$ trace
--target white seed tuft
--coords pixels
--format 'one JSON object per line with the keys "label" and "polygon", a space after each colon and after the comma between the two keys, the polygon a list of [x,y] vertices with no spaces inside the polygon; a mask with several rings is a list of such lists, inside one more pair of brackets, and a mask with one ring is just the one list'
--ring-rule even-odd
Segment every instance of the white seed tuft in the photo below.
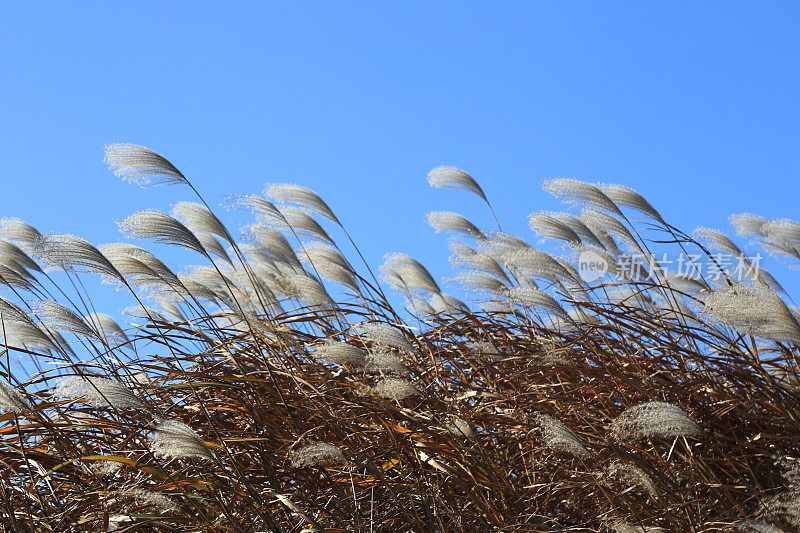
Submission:
{"label": "white seed tuft", "polygon": [[341,449],[337,446],[326,443],[314,443],[305,446],[291,453],[292,464],[296,467],[331,466],[344,466],[348,464],[348,461]]}
{"label": "white seed tuft", "polygon": [[310,213],[322,216],[338,224],[339,221],[330,208],[317,193],[303,186],[292,184],[274,184],[266,186],[265,194],[277,201],[283,203],[293,204]]}
{"label": "white seed tuft", "polygon": [[183,422],[172,420],[163,420],[155,426],[151,437],[150,448],[155,455],[166,458],[183,459],[199,458],[200,459],[213,460],[213,455],[208,447],[194,430]]}
{"label": "white seed tuft", "polygon": [[5,379],[0,378],[0,411],[21,414],[27,413],[32,411],[32,406],[20,391],[18,390]]}
{"label": "white seed tuft", "polygon": [[452,166],[437,166],[428,173],[428,182],[431,187],[440,188],[449,188],[465,190],[469,191],[477,195],[486,202],[486,197],[482,189],[475,179],[464,171]]}
{"label": "white seed tuft", "polygon": [[146,409],[144,403],[129,389],[121,383],[104,378],[96,377],[85,377],[73,376],[62,380],[53,392],[55,396],[61,398],[84,401],[98,407],[133,408]]}
{"label": "white seed tuft", "polygon": [[539,427],[546,446],[554,450],[569,453],[579,457],[586,457],[591,454],[584,445],[582,440],[571,430],[564,424],[555,418],[549,415],[541,413],[537,413],[534,417],[534,421]]}
{"label": "white seed tuft", "polygon": [[105,147],[105,161],[114,174],[129,182],[135,183],[143,187],[161,184],[188,184],[186,179],[179,170],[175,167],[165,158],[159,154],[147,148],[132,144],[112,144]]}
{"label": "white seed tuft", "polygon": [[383,398],[393,400],[400,400],[417,395],[421,392],[410,382],[408,380],[395,378],[387,378],[377,383],[374,390],[377,395]]}
{"label": "white seed tuft", "polygon": [[628,439],[646,436],[651,437],[672,438],[680,436],[699,436],[703,434],[702,429],[689,416],[682,408],[665,402],[654,401],[637,405],[627,409],[612,422],[611,429],[612,434],[621,439]]}

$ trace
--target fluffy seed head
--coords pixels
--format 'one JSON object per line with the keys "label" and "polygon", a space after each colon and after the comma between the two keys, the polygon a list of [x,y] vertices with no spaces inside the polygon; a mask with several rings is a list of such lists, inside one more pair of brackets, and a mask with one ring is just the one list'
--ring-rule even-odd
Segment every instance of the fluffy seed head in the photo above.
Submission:
{"label": "fluffy seed head", "polygon": [[464,171],[452,166],[437,166],[428,173],[428,182],[431,187],[440,188],[449,188],[467,190],[477,195],[485,201],[487,201],[486,197],[482,189],[476,181],[468,174]]}
{"label": "fluffy seed head", "polygon": [[98,407],[133,408],[146,409],[144,403],[129,389],[121,383],[106,378],[73,376],[62,380],[53,392],[55,396],[61,398],[84,401]]}
{"label": "fluffy seed head", "polygon": [[159,154],[144,147],[132,144],[111,144],[105,147],[105,161],[114,174],[129,182],[135,183],[143,187],[161,184],[188,184],[186,179],[179,170],[175,167],[165,158]]}
{"label": "fluffy seed head", "polygon": [[375,322],[365,322],[358,325],[358,332],[365,338],[381,345],[393,347],[405,352],[412,353],[414,349],[403,333],[395,327],[386,324]]}
{"label": "fluffy seed head", "polygon": [[630,208],[640,212],[658,221],[663,222],[662,217],[652,205],[642,196],[634,190],[628,187],[617,184],[598,184],[598,188],[612,201],[618,206]]}
{"label": "fluffy seed head", "polygon": [[213,456],[208,447],[194,430],[183,422],[172,420],[163,420],[155,425],[150,441],[150,449],[155,455],[170,459],[190,459],[195,458],[213,460]]}
{"label": "fluffy seed head", "polygon": [[331,466],[344,466],[349,463],[343,452],[340,448],[334,445],[326,443],[314,443],[303,447],[295,451],[291,454],[293,466],[298,467]]}
{"label": "fluffy seed head", "polygon": [[656,437],[668,439],[680,436],[701,436],[704,432],[689,416],[682,408],[665,402],[655,401],[637,405],[626,409],[611,425],[611,433],[619,439],[633,439],[644,436],[651,437]]}
{"label": "fluffy seed head", "polygon": [[564,424],[552,416],[541,413],[537,413],[534,419],[541,431],[542,436],[546,446],[551,449],[571,454],[580,457],[586,457],[591,454],[585,447],[581,439],[571,430]]}
{"label": "fluffy seed head", "polygon": [[401,400],[419,394],[419,390],[410,382],[408,380],[395,378],[386,378],[379,382],[375,387],[375,393],[382,398],[393,400]]}
{"label": "fluffy seed head", "polygon": [[643,470],[634,464],[626,462],[616,461],[609,465],[606,471],[607,477],[615,478],[627,483],[632,483],[639,486],[653,498],[657,498],[658,494],[658,490],[656,485],[652,478]]}
{"label": "fluffy seed head", "polygon": [[265,194],[279,202],[292,204],[312,214],[316,214],[324,217],[339,225],[339,221],[330,208],[322,198],[312,190],[302,186],[293,184],[274,184],[266,186]]}
{"label": "fluffy seed head", "polygon": [[108,277],[123,280],[122,276],[110,262],[98,249],[82,238],[67,234],[41,235],[35,243],[34,252],[41,260],[55,267],[98,273]]}
{"label": "fluffy seed head", "polygon": [[597,211],[608,212],[619,216],[623,216],[621,212],[614,202],[596,186],[582,181],[568,178],[550,178],[543,180],[542,185],[543,190],[552,194],[564,203],[592,211]]}
{"label": "fluffy seed head", "polygon": [[463,234],[478,239],[484,239],[483,232],[478,229],[474,224],[464,217],[455,212],[443,211],[435,211],[427,214],[426,217],[428,223],[437,233],[443,231]]}
{"label": "fluffy seed head", "polygon": [[314,347],[313,352],[316,358],[334,363],[339,366],[350,369],[364,366],[366,359],[366,353],[362,350],[345,342],[339,341],[331,341]]}
{"label": "fluffy seed head", "polygon": [[753,285],[737,284],[712,292],[706,299],[703,313],[748,334],[775,341],[786,341],[800,344],[800,326],[789,308],[775,291],[764,285]]}
{"label": "fluffy seed head", "polygon": [[119,228],[131,238],[152,239],[156,242],[171,245],[181,246],[195,251],[207,257],[208,253],[194,234],[182,223],[166,214],[154,209],[148,209],[136,212],[127,218],[118,222]]}
{"label": "fluffy seed head", "polygon": [[465,438],[472,441],[478,437],[468,422],[462,418],[453,416],[450,422],[444,428],[451,434],[457,437]]}
{"label": "fluffy seed head", "polygon": [[27,413],[32,411],[32,406],[20,391],[18,390],[5,379],[0,378],[0,411],[21,414]]}

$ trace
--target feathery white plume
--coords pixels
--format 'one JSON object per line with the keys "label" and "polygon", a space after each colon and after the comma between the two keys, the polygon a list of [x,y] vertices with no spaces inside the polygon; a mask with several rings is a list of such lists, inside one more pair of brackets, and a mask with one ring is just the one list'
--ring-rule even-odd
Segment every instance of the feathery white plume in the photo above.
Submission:
{"label": "feathery white plume", "polygon": [[321,240],[333,243],[334,241],[316,220],[301,210],[286,206],[282,206],[279,210],[282,216],[280,220],[275,221],[275,225],[279,227],[292,230],[299,236],[304,236]]}
{"label": "feathery white plume", "polygon": [[357,293],[361,293],[353,272],[347,260],[333,247],[324,243],[318,242],[303,243],[302,249],[298,254],[299,258],[304,262],[310,264],[315,272],[322,278],[338,283],[347,287]]}
{"label": "feathery white plume", "polygon": [[475,440],[477,436],[473,429],[467,421],[459,417],[454,416],[451,420],[444,428],[451,434],[455,436],[471,440]]}
{"label": "feathery white plume", "polygon": [[174,420],[163,420],[155,425],[151,438],[150,448],[154,455],[166,458],[185,459],[199,458],[200,459],[213,460],[213,455],[208,447],[197,433],[185,423]]}
{"label": "feathery white plume", "polygon": [[428,173],[428,182],[431,187],[440,188],[449,188],[466,190],[472,192],[485,201],[487,201],[486,197],[482,189],[476,181],[467,173],[455,167],[449,166],[437,166]]}
{"label": "feathery white plume", "polygon": [[390,325],[376,322],[363,322],[357,326],[357,330],[363,337],[376,343],[382,345],[396,348],[409,353],[413,353],[414,349],[403,333],[398,329]]}
{"label": "feathery white plume", "polygon": [[186,179],[179,170],[175,167],[165,158],[159,154],[147,148],[138,145],[121,143],[119,144],[111,144],[105,147],[105,161],[114,174],[129,182],[135,183],[143,187],[161,184],[188,184]]}
{"label": "feathery white plume", "polygon": [[597,184],[598,188],[611,200],[618,206],[631,208],[638,211],[658,221],[663,222],[661,215],[652,206],[646,199],[633,189],[619,184]]}
{"label": "feathery white plume", "polygon": [[543,180],[542,185],[543,190],[552,194],[564,203],[592,211],[600,211],[614,213],[612,214],[622,216],[621,212],[614,202],[596,186],[582,181],[568,178],[549,178]]}
{"label": "feathery white plume", "polygon": [[41,235],[35,244],[34,253],[45,262],[58,267],[93,272],[113,278],[123,280],[122,275],[98,249],[82,238],[67,234],[51,234],[49,235]]}
{"label": "feathery white plume", "polygon": [[196,234],[205,232],[212,234],[232,244],[231,238],[229,233],[220,220],[206,206],[191,202],[182,201],[174,205],[172,211],[172,216],[183,223],[186,227],[190,228],[192,232]]}
{"label": "feathery white plume", "polygon": [[24,250],[28,253],[32,251],[36,242],[42,234],[38,230],[29,224],[17,218],[4,218],[0,220],[0,237],[7,240],[15,242]]}
{"label": "feathery white plume", "polygon": [[447,232],[460,233],[478,239],[484,239],[483,232],[476,227],[473,223],[458,213],[446,211],[435,211],[427,213],[426,218],[428,223],[437,233],[443,231]]}
{"label": "feathery white plume", "polygon": [[713,292],[706,298],[703,313],[748,334],[775,341],[786,341],[800,344],[800,326],[789,308],[775,291],[763,285],[751,285],[737,284]]}
{"label": "feathery white plume", "polygon": [[136,212],[127,218],[118,222],[119,228],[130,237],[142,239],[152,239],[156,242],[165,244],[181,246],[195,251],[207,257],[208,253],[197,238],[187,227],[177,220],[164,213],[154,209],[149,209]]}
{"label": "feathery white plume", "polygon": [[310,213],[320,215],[338,224],[340,223],[338,219],[328,205],[324,202],[320,196],[310,189],[299,185],[291,184],[271,184],[266,187],[265,194],[270,197],[279,202],[293,204]]}
{"label": "feathery white plume", "polygon": [[53,392],[55,396],[61,398],[84,401],[98,407],[134,408],[146,409],[144,403],[129,389],[121,383],[101,377],[87,377],[73,376],[62,380]]}
{"label": "feathery white plume", "polygon": [[366,359],[366,355],[364,351],[345,342],[339,341],[330,341],[323,344],[317,345],[313,347],[313,352],[315,357],[324,361],[328,361],[344,368],[350,369],[364,366]]}
{"label": "feathery white plume", "polygon": [[408,380],[396,378],[386,378],[377,383],[374,390],[377,395],[383,398],[393,400],[401,400],[419,394],[419,390]]}
{"label": "feathery white plume", "polygon": [[400,358],[384,349],[378,348],[370,351],[368,356],[365,361],[364,367],[365,371],[373,373],[383,373],[394,372],[401,376],[407,376],[411,374]]}
{"label": "feathery white plume", "polygon": [[627,483],[632,483],[641,487],[653,498],[657,498],[658,494],[658,490],[656,485],[652,478],[643,470],[634,464],[625,462],[615,461],[606,469],[606,475],[620,480]]}
{"label": "feathery white plume", "polygon": [[20,391],[18,390],[5,379],[0,378],[0,411],[18,414],[24,414],[32,411],[32,406]]}
{"label": "feathery white plume", "polygon": [[740,214],[734,214],[729,217],[729,221],[734,227],[738,235],[743,236],[763,236],[764,234],[763,228],[768,221],[763,217],[758,215],[747,213]]}
{"label": "feathery white plume", "polygon": [[580,245],[582,241],[578,234],[568,225],[557,218],[554,213],[546,212],[535,212],[530,214],[528,220],[530,229],[546,238],[560,240],[572,245]]}
{"label": "feathery white plume", "polygon": [[386,254],[384,264],[380,267],[383,272],[388,273],[392,272],[398,276],[402,281],[403,285],[409,289],[417,289],[432,293],[439,293],[441,290],[429,271],[420,263],[406,254],[400,253]]}
{"label": "feathery white plume", "polygon": [[644,436],[650,437],[671,438],[679,436],[699,436],[703,434],[702,429],[689,416],[683,409],[669,403],[657,401],[643,403],[629,408],[611,423],[611,433],[621,439],[637,438]]}
{"label": "feathery white plume", "polygon": [[534,421],[539,427],[546,446],[554,450],[568,453],[580,457],[588,457],[590,454],[579,437],[563,423],[555,418],[549,415],[537,412],[534,416]]}
{"label": "feathery white plume", "polygon": [[293,466],[298,467],[329,466],[344,466],[348,464],[348,461],[341,449],[337,446],[326,443],[312,443],[294,451],[291,455]]}
{"label": "feathery white plume", "polygon": [[99,335],[78,315],[73,311],[61,304],[55,301],[48,300],[44,301],[31,302],[32,307],[40,317],[41,323],[49,329],[70,332],[89,338],[100,339]]}

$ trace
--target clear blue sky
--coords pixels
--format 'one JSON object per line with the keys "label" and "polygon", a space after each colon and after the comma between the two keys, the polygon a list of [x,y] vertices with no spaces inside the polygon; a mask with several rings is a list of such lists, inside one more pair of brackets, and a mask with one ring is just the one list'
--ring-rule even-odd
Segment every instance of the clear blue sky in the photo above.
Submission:
{"label": "clear blue sky", "polygon": [[[0,215],[23,218],[46,232],[74,232],[98,244],[119,239],[114,222],[143,207],[164,208],[191,195],[181,188],[143,189],[119,182],[101,162],[104,143],[130,142],[151,147],[170,158],[212,202],[231,192],[259,192],[266,181],[291,181],[314,188],[331,204],[375,266],[388,251],[405,251],[426,263],[438,278],[447,274],[446,238],[429,231],[422,216],[431,209],[458,210],[487,228],[492,220],[479,203],[464,192],[427,189],[425,175],[434,165],[451,164],[464,168],[481,182],[508,230],[535,240],[524,219],[530,211],[556,208],[558,204],[539,189],[539,177],[558,176],[621,183],[637,188],[673,223],[688,230],[700,224],[728,230],[727,214],[744,211],[799,219],[800,158],[798,154],[800,3],[794,2],[235,2],[158,2],[4,3],[0,9],[0,47],[2,58],[0,157],[2,164]],[[793,273],[776,267],[774,272],[782,281]]]}

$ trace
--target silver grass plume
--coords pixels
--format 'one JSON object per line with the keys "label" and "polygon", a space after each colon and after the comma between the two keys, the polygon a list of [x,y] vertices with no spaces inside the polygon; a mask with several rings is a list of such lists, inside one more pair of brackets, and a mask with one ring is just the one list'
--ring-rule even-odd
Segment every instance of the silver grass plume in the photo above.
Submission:
{"label": "silver grass plume", "polygon": [[743,236],[764,236],[764,227],[768,221],[766,218],[758,215],[747,213],[743,213],[741,214],[734,214],[729,217],[729,221],[734,227],[738,235]]}
{"label": "silver grass plume", "polygon": [[172,216],[180,221],[194,233],[210,233],[232,244],[230,234],[218,218],[206,206],[191,202],[182,201],[174,205],[172,211]]}
{"label": "silver grass plume", "polygon": [[546,252],[529,247],[506,252],[502,258],[503,264],[513,272],[518,279],[527,280],[541,278],[557,283],[565,283],[573,287],[581,287],[584,283],[577,272],[572,268],[561,262]]}
{"label": "silver grass plume", "polygon": [[301,210],[292,207],[284,206],[279,209],[282,216],[281,220],[275,221],[275,226],[288,230],[292,230],[299,236],[303,236],[318,239],[332,243],[335,242],[333,240],[321,225],[313,218]]}
{"label": "silver grass plume", "polygon": [[28,290],[34,290],[36,280],[31,274],[26,271],[19,271],[13,270],[3,265],[0,265],[0,284],[10,287],[13,287]]}
{"label": "silver grass plume", "polygon": [[438,313],[457,311],[468,311],[469,309],[466,303],[451,295],[442,292],[433,294],[430,299],[430,306]]}
{"label": "silver grass plume", "polygon": [[570,317],[560,304],[552,297],[543,291],[535,287],[522,285],[510,288],[506,290],[505,297],[510,301],[522,307],[527,307],[540,308],[545,310],[556,317],[566,320],[571,321]]}
{"label": "silver grass plume", "polygon": [[444,428],[452,435],[470,440],[474,440],[477,439],[477,435],[467,421],[457,416],[453,416],[450,422]]}
{"label": "silver grass plume", "polygon": [[582,241],[578,234],[569,226],[557,218],[553,213],[547,212],[535,212],[530,214],[528,220],[530,229],[545,238],[549,238],[563,241],[573,246],[580,245]]}
{"label": "silver grass plume", "polygon": [[24,250],[28,253],[32,251],[41,234],[38,230],[29,224],[17,218],[4,218],[0,220],[0,237],[7,240],[15,242]]}
{"label": "silver grass plume", "polygon": [[450,258],[450,261],[453,266],[466,266],[478,271],[488,273],[505,284],[512,284],[503,268],[497,260],[489,255],[478,251],[465,244],[455,240],[451,240],[449,244],[450,248],[453,253]]}
{"label": "silver grass plume", "polygon": [[738,258],[739,257],[744,255],[741,249],[728,237],[725,234],[718,230],[702,227],[698,227],[693,232],[695,237],[703,241],[711,247],[717,250],[725,252]]}
{"label": "silver grass plume", "polygon": [[491,275],[484,272],[471,270],[459,272],[455,275],[450,277],[445,280],[446,282],[456,284],[468,290],[472,291],[496,294],[500,294],[509,289],[509,286]]}
{"label": "silver grass plume", "polygon": [[300,262],[295,252],[284,236],[279,232],[265,225],[257,224],[249,227],[249,231],[260,247],[275,259],[299,266]]}
{"label": "silver grass plume", "polygon": [[656,485],[652,478],[643,470],[634,464],[626,462],[616,461],[609,465],[606,471],[606,476],[614,478],[627,483],[631,483],[642,488],[654,499],[658,497],[658,490]]}
{"label": "silver grass plume", "polygon": [[129,283],[138,285],[147,290],[172,290],[179,294],[188,296],[186,289],[181,283],[176,274],[157,257],[143,248],[127,243],[109,243],[98,248]]}
{"label": "silver grass plume", "polygon": [[634,525],[628,522],[620,520],[616,520],[608,524],[609,529],[614,533],[665,533],[664,529],[657,527],[653,527]]}
{"label": "silver grass plume", "polygon": [[642,196],[634,190],[628,187],[618,184],[597,184],[598,188],[619,207],[625,207],[633,209],[650,217],[662,223],[663,219],[656,209]]}
{"label": "silver grass plume", "polygon": [[376,384],[374,391],[380,397],[386,399],[394,400],[398,401],[419,394],[419,390],[408,380],[396,378],[385,378]]}
{"label": "silver grass plume", "polygon": [[390,325],[376,322],[363,322],[357,326],[357,331],[365,338],[381,345],[391,347],[410,353],[414,353],[414,348],[402,332],[398,329]]}
{"label": "silver grass plume", "polygon": [[244,207],[251,210],[256,216],[257,220],[264,222],[271,223],[282,218],[281,214],[277,207],[269,200],[261,196],[253,194],[246,194],[242,195],[234,195],[229,197],[226,205],[230,208],[233,207]]}
{"label": "silver grass plume", "polygon": [[435,294],[441,292],[441,290],[431,274],[423,265],[414,259],[407,255],[402,253],[392,253],[386,255],[384,264],[380,267],[383,272],[391,271],[397,274],[407,288],[421,290]]}
{"label": "silver grass plume", "polygon": [[326,443],[312,443],[292,452],[291,455],[293,466],[298,468],[320,466],[344,466],[348,464],[348,461],[340,447]]}
{"label": "silver grass plume", "polygon": [[29,269],[37,272],[42,272],[42,270],[36,262],[24,251],[19,247],[7,241],[0,240],[0,264],[1,264],[23,275],[27,274]]}
{"label": "silver grass plume", "polygon": [[564,203],[595,212],[599,211],[612,213],[613,215],[623,216],[616,204],[604,193],[597,186],[581,181],[568,178],[549,178],[543,180],[542,185],[543,190],[552,194]]}
{"label": "silver grass plume", "polygon": [[740,533],[786,533],[785,530],[772,524],[761,521],[749,521],[738,525],[736,531]]}
{"label": "silver grass plume", "polygon": [[334,302],[321,283],[307,275],[297,274],[286,276],[286,279],[293,291],[295,297],[309,306],[325,306],[334,307]]}
{"label": "silver grass plume", "polygon": [[367,372],[380,374],[393,372],[400,376],[407,376],[411,374],[400,358],[385,349],[378,347],[370,351],[364,363],[364,368]]}
{"label": "silver grass plume", "polygon": [[165,158],[159,154],[147,148],[132,144],[121,144],[111,144],[105,147],[105,161],[114,174],[126,181],[138,184],[143,187],[161,184],[189,184],[181,172]]}
{"label": "silver grass plume", "polygon": [[38,326],[31,321],[4,321],[0,332],[3,336],[3,344],[7,346],[16,347],[23,347],[29,349],[37,348],[49,351],[73,353],[71,349],[64,339],[54,332],[49,335],[45,334]]}
{"label": "silver grass plume", "polygon": [[568,213],[560,212],[549,212],[548,214],[575,232],[581,240],[583,244],[603,249],[605,249],[605,245],[602,239],[599,238],[598,235],[578,218]]}
{"label": "silver grass plume", "polygon": [[763,285],[752,285],[738,284],[712,292],[706,299],[703,313],[748,334],[775,341],[786,341],[800,344],[800,326],[789,308],[775,291]]}
{"label": "silver grass plume", "polygon": [[602,230],[625,243],[632,249],[644,256],[648,255],[638,241],[624,225],[617,219],[605,213],[593,211],[593,212],[582,213],[578,218],[589,227],[602,229]]}
{"label": "silver grass plume", "polygon": [[159,243],[184,247],[195,251],[207,257],[208,253],[197,238],[187,227],[177,220],[164,213],[154,209],[148,209],[136,212],[127,218],[118,222],[120,229],[130,237],[142,239],[151,239]]}
{"label": "silver grass plume", "polygon": [[539,426],[544,442],[547,447],[554,450],[564,452],[580,457],[588,457],[590,454],[579,437],[563,423],[555,418],[549,415],[537,412],[534,416],[534,422]]}
{"label": "silver grass plume", "polygon": [[482,356],[496,357],[502,355],[500,351],[491,343],[486,341],[473,341],[466,344],[467,348],[476,353]]}
{"label": "silver grass plume", "polygon": [[442,231],[463,234],[473,238],[480,239],[484,238],[483,232],[476,227],[473,223],[458,213],[446,211],[433,211],[426,215],[427,222],[437,233]]}
{"label": "silver grass plume", "polygon": [[330,207],[324,202],[320,196],[310,189],[299,185],[291,184],[271,184],[266,187],[265,194],[277,201],[283,203],[292,204],[312,214],[316,214],[324,217],[335,223],[340,224],[339,220],[334,214]]}
{"label": "silver grass plume", "polygon": [[330,341],[323,344],[317,345],[313,347],[313,353],[315,358],[332,363],[347,369],[351,369],[364,366],[366,359],[366,353],[362,350],[345,342],[339,341]]}
{"label": "silver grass plume", "polygon": [[488,201],[480,185],[468,174],[464,171],[452,166],[437,166],[429,172],[427,177],[430,186],[437,188],[448,188],[466,190],[475,194],[485,201]]}
{"label": "silver grass plume", "polygon": [[628,408],[611,423],[611,433],[619,439],[633,439],[644,436],[664,438],[668,439],[680,436],[702,436],[703,430],[689,416],[684,410],[677,406],[664,402],[654,401],[644,403]]}
{"label": "silver grass plume", "polygon": [[62,380],[54,390],[54,395],[60,398],[83,401],[98,407],[133,408],[146,409],[144,403],[128,388],[119,382],[99,377],[85,377],[73,376]]}
{"label": "silver grass plume", "polygon": [[155,425],[150,441],[150,448],[154,455],[170,459],[191,459],[195,458],[209,460],[213,460],[213,456],[209,448],[197,433],[190,427],[182,422],[174,420],[163,420]]}
{"label": "silver grass plume", "polygon": [[156,510],[161,513],[176,510],[178,505],[170,498],[162,493],[138,489],[128,492],[120,491],[119,494],[124,495],[131,496],[138,505]]}
{"label": "silver grass plume", "polygon": [[197,239],[208,253],[215,255],[231,265],[234,264],[224,246],[212,235],[208,233],[201,233],[196,234]]}
{"label": "silver grass plume", "polygon": [[33,409],[30,403],[19,390],[18,390],[5,379],[0,378],[0,411],[18,414],[24,414],[32,411]]}
{"label": "silver grass plume", "polygon": [[54,266],[62,268],[92,272],[120,280],[124,279],[121,274],[101,252],[87,241],[77,236],[66,234],[41,235],[35,244],[34,252],[41,260]]}
{"label": "silver grass plume", "polygon": [[124,331],[117,322],[110,315],[95,312],[82,317],[85,323],[89,324],[93,330],[98,332],[110,345],[116,345],[130,342],[130,340]]}
{"label": "silver grass plume", "polygon": [[347,287],[359,295],[360,291],[352,269],[346,259],[333,247],[324,243],[318,242],[311,242],[302,244],[302,248],[298,255],[303,262],[310,264],[315,272],[325,279],[338,283]]}
{"label": "silver grass plume", "polygon": [[49,329],[74,333],[92,339],[100,339],[99,334],[87,324],[84,319],[68,308],[58,302],[50,300],[31,302],[31,304],[34,310],[39,317],[42,324]]}

